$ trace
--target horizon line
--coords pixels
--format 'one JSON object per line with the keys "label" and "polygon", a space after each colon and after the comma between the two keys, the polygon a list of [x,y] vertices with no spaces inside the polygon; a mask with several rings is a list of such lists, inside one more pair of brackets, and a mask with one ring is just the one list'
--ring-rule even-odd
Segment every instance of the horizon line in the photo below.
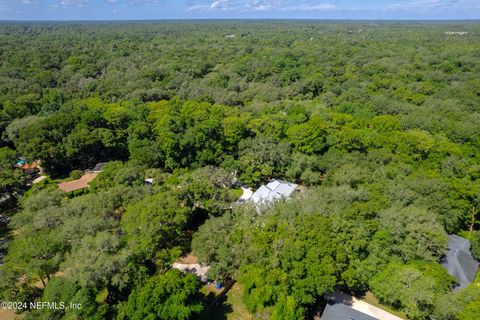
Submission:
{"label": "horizon line", "polygon": [[322,18],[160,18],[158,19],[75,19],[71,20],[63,19],[39,19],[35,20],[21,19],[0,19],[0,23],[9,22],[40,22],[38,23],[47,22],[147,22],[178,21],[353,21],[351,22],[360,21],[393,21],[391,22],[400,21],[423,22],[428,22],[432,21],[435,22],[439,21],[454,22],[480,22],[480,18],[467,19],[431,18],[419,19],[397,18],[357,18],[353,19],[347,18],[328,18],[330,19]]}

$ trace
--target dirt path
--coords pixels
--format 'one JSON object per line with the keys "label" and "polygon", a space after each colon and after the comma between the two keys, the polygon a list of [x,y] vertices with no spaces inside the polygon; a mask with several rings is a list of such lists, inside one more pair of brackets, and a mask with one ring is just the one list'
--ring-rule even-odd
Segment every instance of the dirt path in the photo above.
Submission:
{"label": "dirt path", "polygon": [[0,310],[0,320],[12,320],[17,319],[17,315],[14,310]]}

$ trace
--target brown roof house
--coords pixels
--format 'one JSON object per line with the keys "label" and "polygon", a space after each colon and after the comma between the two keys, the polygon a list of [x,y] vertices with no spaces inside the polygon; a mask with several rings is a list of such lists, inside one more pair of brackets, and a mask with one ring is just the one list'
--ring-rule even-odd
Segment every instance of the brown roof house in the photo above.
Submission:
{"label": "brown roof house", "polygon": [[85,173],[80,179],[72,181],[67,182],[63,182],[57,185],[62,190],[67,193],[83,189],[88,187],[90,183],[90,182],[94,180],[98,174],[99,173]]}

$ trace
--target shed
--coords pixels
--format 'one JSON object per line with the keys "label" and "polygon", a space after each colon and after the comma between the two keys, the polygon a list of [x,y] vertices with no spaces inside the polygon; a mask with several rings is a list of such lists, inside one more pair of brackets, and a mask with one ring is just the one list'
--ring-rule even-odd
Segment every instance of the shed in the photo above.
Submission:
{"label": "shed", "polygon": [[456,287],[457,290],[464,288],[471,284],[475,279],[479,266],[479,262],[475,261],[470,251],[470,241],[456,235],[448,235],[448,250],[446,256],[441,261],[442,266],[453,276],[459,281],[459,286]]}

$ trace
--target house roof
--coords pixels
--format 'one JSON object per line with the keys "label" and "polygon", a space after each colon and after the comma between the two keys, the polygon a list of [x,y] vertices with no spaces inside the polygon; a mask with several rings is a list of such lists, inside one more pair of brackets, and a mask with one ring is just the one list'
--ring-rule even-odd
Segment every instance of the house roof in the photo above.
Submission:
{"label": "house roof", "polygon": [[65,182],[58,184],[58,187],[66,193],[83,189],[88,187],[90,182],[94,180],[98,173],[87,173],[80,178],[80,179],[72,181],[66,182]]}
{"label": "house roof", "polygon": [[322,315],[321,320],[381,320],[370,316],[362,312],[356,310],[346,304],[340,303],[329,302],[326,307]]}
{"label": "house roof", "polygon": [[91,170],[94,172],[100,172],[104,169],[102,168],[108,163],[106,162],[102,163],[100,163],[96,164],[94,168]]}
{"label": "house roof", "polygon": [[274,180],[267,184],[268,185],[263,185],[253,194],[251,198],[254,203],[264,203],[269,202],[280,199],[290,197],[295,190],[298,186],[298,185],[291,183],[286,182],[279,180]]}
{"label": "house roof", "polygon": [[321,318],[323,320],[402,320],[402,319],[362,300],[341,292],[336,292],[324,296],[328,303]]}
{"label": "house roof", "polygon": [[24,166],[20,167],[24,170],[33,170],[38,168],[38,162],[34,162],[32,163],[26,163],[22,165]]}
{"label": "house roof", "polygon": [[453,276],[458,280],[460,284],[456,289],[465,288],[473,282],[476,276],[479,266],[479,262],[475,261],[470,251],[470,243],[467,239],[454,235],[449,235],[447,254],[441,262],[442,266]]}

